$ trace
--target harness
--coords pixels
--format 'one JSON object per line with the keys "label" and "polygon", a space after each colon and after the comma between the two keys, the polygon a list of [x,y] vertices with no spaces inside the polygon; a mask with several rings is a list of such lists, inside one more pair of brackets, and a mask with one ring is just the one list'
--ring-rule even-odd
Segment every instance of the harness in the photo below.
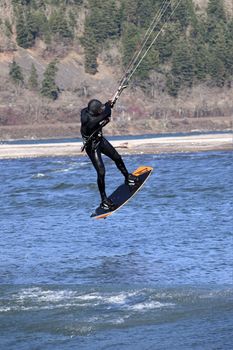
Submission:
{"label": "harness", "polygon": [[81,149],[81,153],[82,152],[86,149],[87,146],[91,144],[91,142],[96,141],[98,142],[95,144],[95,148],[96,148],[101,140],[102,136],[102,128],[108,124],[110,120],[109,117],[101,122],[100,123],[99,127],[89,136],[82,135],[83,139],[83,145]]}

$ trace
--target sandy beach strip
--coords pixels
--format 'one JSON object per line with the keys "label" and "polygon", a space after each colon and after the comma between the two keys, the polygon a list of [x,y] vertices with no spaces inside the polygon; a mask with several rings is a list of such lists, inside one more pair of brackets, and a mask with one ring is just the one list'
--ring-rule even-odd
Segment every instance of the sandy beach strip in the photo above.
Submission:
{"label": "sandy beach strip", "polygon": [[[229,133],[221,133],[219,134],[208,134],[202,135],[180,136],[159,137],[149,138],[140,138],[109,141],[118,149],[121,154],[156,154],[165,153],[188,152],[195,152],[217,150],[233,150],[233,136]],[[26,158],[43,157],[66,156],[70,156],[85,155],[85,152],[81,153],[81,149],[82,143],[78,142],[66,142],[62,143],[54,143],[20,144],[0,144],[0,159],[9,159]]]}

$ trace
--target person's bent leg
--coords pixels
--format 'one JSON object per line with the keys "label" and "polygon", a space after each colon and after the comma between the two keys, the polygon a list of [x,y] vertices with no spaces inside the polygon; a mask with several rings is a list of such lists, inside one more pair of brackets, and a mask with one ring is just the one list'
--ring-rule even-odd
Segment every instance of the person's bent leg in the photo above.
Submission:
{"label": "person's bent leg", "polygon": [[101,150],[101,152],[107,156],[114,161],[117,167],[121,172],[125,178],[126,179],[127,179],[129,174],[127,169],[125,165],[121,156],[120,155],[112,145],[104,138],[103,139],[100,144]]}
{"label": "person's bent leg", "polygon": [[101,152],[110,158],[114,161],[117,167],[121,172],[125,178],[125,184],[132,186],[136,185],[138,182],[138,178],[134,175],[128,172],[128,171],[120,155],[112,145],[104,138],[103,138],[100,144],[100,146]]}

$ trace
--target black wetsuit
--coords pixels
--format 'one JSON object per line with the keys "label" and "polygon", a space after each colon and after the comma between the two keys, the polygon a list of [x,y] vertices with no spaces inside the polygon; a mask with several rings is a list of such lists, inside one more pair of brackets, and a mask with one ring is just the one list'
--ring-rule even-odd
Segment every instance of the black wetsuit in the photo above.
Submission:
{"label": "black wetsuit", "polygon": [[107,156],[113,160],[118,168],[127,180],[129,174],[121,157],[114,147],[103,136],[102,131],[102,127],[106,125],[110,121],[111,115],[111,106],[109,102],[107,102],[104,109],[102,113],[96,116],[90,113],[87,108],[82,109],[81,114],[81,134],[83,138],[85,143],[92,134],[91,140],[86,144],[85,149],[97,172],[97,180],[98,186],[102,201],[103,201],[107,198],[105,190],[105,167],[102,158],[101,153]]}

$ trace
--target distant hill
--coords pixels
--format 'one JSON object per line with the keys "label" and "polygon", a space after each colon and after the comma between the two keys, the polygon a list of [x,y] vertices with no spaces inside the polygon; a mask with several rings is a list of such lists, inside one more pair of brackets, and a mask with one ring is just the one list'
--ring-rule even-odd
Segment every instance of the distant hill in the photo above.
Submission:
{"label": "distant hill", "polygon": [[[130,60],[155,14],[160,10],[164,0],[111,0],[2,0],[0,6],[0,139],[40,137],[58,137],[79,135],[79,110],[93,97],[105,100],[111,98],[117,87],[119,79]],[[114,117],[106,132],[113,134],[190,131],[195,130],[225,130],[231,128],[233,112],[233,5],[232,0],[181,0],[180,5],[170,20],[169,13],[178,0],[168,1],[167,11],[161,20],[166,26],[159,38],[135,74],[128,89],[124,91],[114,111]]]}

